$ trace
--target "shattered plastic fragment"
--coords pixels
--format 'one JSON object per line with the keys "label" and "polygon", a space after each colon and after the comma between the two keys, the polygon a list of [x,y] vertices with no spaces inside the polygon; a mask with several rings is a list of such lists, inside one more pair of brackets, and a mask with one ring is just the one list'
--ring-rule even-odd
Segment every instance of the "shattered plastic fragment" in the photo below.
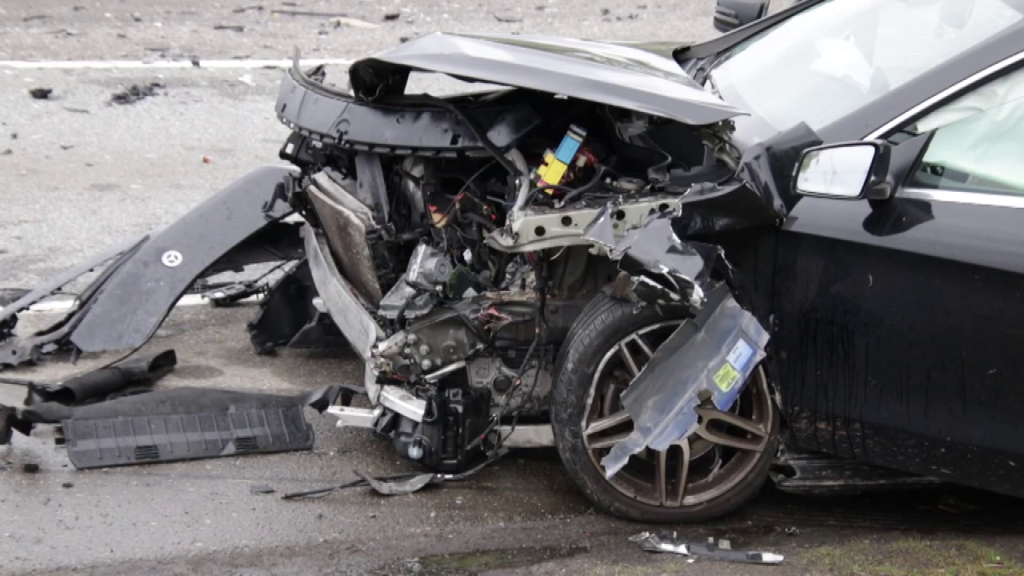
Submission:
{"label": "shattered plastic fragment", "polygon": [[695,320],[684,322],[660,348],[620,398],[635,424],[633,432],[622,442],[616,445],[601,461],[606,477],[611,478],[624,466],[631,456],[648,447],[656,451],[664,451],[672,444],[696,431],[698,427],[697,406],[709,402],[722,411],[730,409],[756,366],[764,357],[769,335],[754,316],[740,307],[724,284],[708,294],[708,303]]}

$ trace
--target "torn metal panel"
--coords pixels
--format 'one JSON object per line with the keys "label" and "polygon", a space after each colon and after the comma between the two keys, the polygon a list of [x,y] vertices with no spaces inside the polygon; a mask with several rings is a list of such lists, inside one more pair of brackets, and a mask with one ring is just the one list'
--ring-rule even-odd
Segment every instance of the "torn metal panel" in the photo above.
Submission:
{"label": "torn metal panel", "polygon": [[794,170],[804,150],[822,144],[822,140],[806,123],[800,123],[787,130],[782,132],[763,142],[753,145],[744,152],[737,175],[746,183],[748,187],[759,195],[765,207],[771,209],[778,219],[784,217],[792,210],[799,198],[793,191]]}
{"label": "torn metal panel", "polygon": [[730,409],[756,366],[764,357],[769,335],[753,315],[742,309],[730,294],[727,286],[721,285],[708,294],[707,304],[694,320],[683,323],[659,349],[621,397],[622,403],[634,422],[634,430],[624,441],[614,446],[601,462],[607,477],[612,477],[623,467],[631,456],[647,448],[663,452],[673,443],[697,431],[699,418],[697,411],[699,405],[709,402],[722,411]]}
{"label": "torn metal panel", "polygon": [[69,457],[75,468],[83,469],[207,458],[256,453],[266,453],[312,449],[314,437],[313,429],[304,419],[303,408],[309,406],[322,412],[337,395],[337,387],[327,387],[293,397],[198,388],[177,388],[146,393],[76,408],[49,403],[22,410],[22,418],[36,422],[61,422]]}
{"label": "torn metal panel", "polygon": [[364,385],[372,402],[376,402],[380,389],[370,361],[373,347],[384,335],[382,328],[375,322],[359,299],[352,287],[339,272],[331,256],[325,239],[307,224],[303,230],[310,271],[318,292],[330,316],[357,354],[364,361]]}
{"label": "torn metal panel", "polygon": [[822,144],[821,139],[805,124],[798,125],[746,149],[738,164],[736,179],[720,184],[703,183],[693,184],[680,201],[680,214],[676,225],[678,233],[685,237],[742,230],[764,226],[778,226],[789,213],[800,198],[792,192],[793,171],[804,149]]}
{"label": "torn metal panel", "polygon": [[744,113],[705,90],[684,73],[677,63],[669,57],[627,45],[541,36],[507,35],[479,36],[435,33],[423,36],[355,63],[350,68],[350,83],[357,97],[371,99],[378,95],[394,95],[404,90],[409,69],[433,71],[463,78],[557,94],[634,110],[694,125],[712,124]]}
{"label": "torn metal panel", "polygon": [[70,406],[107,396],[131,386],[149,386],[172,370],[177,362],[175,350],[166,350],[161,352],[123,360],[102,368],[72,377],[56,386],[50,386],[34,384],[29,385],[29,394],[25,401],[26,407],[46,402],[54,402]]}
{"label": "torn metal panel", "polygon": [[710,276],[713,266],[723,257],[721,248],[713,245],[681,240],[675,231],[674,227],[677,211],[666,211],[650,217],[642,227],[628,231],[624,237],[617,241],[615,228],[617,207],[610,204],[600,212],[584,231],[583,237],[607,250],[609,259],[618,262],[619,269],[633,276],[634,289],[638,295],[643,295],[645,288],[659,296],[666,291],[680,299],[699,307],[704,298],[705,292],[714,286]]}

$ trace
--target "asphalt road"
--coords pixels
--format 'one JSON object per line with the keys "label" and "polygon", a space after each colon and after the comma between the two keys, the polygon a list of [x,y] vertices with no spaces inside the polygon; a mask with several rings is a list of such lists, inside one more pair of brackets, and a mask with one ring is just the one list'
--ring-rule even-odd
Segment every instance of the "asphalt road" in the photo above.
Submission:
{"label": "asphalt road", "polygon": [[[110,244],[168,223],[220,187],[260,164],[273,163],[285,133],[271,111],[280,70],[208,69],[202,61],[289,57],[295,45],[307,56],[352,59],[432,30],[541,33],[598,38],[699,39],[712,35],[710,0],[614,3],[566,0],[431,2],[425,0],[325,2],[119,1],[6,0],[0,7],[0,60],[201,60],[199,68],[136,70],[47,70],[0,67],[0,287],[26,287]],[[338,483],[352,478],[353,470],[382,473],[411,469],[386,443],[360,431],[334,429],[332,419],[309,413],[318,433],[315,451],[86,472],[75,471],[45,430],[0,449],[0,567],[3,574],[62,572],[109,574],[413,573],[778,574],[780,570],[643,554],[626,538],[649,527],[617,521],[594,511],[571,485],[552,451],[517,452],[472,480],[401,497],[382,498],[357,489],[315,501],[295,502],[250,493],[251,484],[267,484],[282,492]],[[774,550],[788,556],[788,573],[867,572],[896,556],[914,558],[920,568],[942,551],[959,550],[975,564],[1003,562],[1019,554],[1024,530],[1017,501],[970,493],[925,492],[891,498],[808,500],[768,492],[739,515],[711,525],[678,528],[691,538],[726,537],[737,547]],[[343,353],[287,352],[276,358],[254,356],[243,331],[252,307],[176,310],[150,348],[175,347],[182,363],[160,386],[193,385],[288,393],[356,379],[358,365]],[[109,359],[89,356],[75,366],[59,361],[18,372],[25,377],[52,381]],[[110,93],[153,81],[163,84],[158,95],[131,105],[109,105]],[[273,10],[337,13],[378,26],[331,24],[327,17],[274,14]],[[0,385],[0,404],[18,404],[21,390]],[[444,92],[453,84],[425,78],[423,89]],[[48,101],[29,98],[29,88],[53,88]],[[39,464],[38,473],[24,472],[24,464]],[[217,25],[242,26],[242,31],[214,29]]]}

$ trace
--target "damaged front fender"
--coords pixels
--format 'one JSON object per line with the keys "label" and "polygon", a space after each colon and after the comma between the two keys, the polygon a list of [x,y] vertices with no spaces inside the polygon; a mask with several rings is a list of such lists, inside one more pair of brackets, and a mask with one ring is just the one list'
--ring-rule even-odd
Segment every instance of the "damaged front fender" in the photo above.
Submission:
{"label": "damaged front fender", "polygon": [[220,271],[262,261],[287,260],[302,256],[298,228],[279,222],[294,211],[286,198],[297,170],[285,167],[263,167],[244,176],[220,191],[167,227],[130,244],[101,254],[84,265],[71,269],[3,310],[0,319],[9,323],[17,314],[64,285],[108,260],[113,261],[81,295],[77,309],[44,331],[22,338],[10,337],[0,345],[0,365],[14,365],[35,360],[41,354],[68,345],[81,352],[96,352],[137,348],[150,339],[176,302],[198,279]]}

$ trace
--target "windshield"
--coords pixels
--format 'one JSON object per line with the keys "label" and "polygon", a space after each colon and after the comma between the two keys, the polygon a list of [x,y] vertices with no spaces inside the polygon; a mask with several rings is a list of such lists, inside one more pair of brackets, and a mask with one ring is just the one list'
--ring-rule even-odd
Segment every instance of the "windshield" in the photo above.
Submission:
{"label": "windshield", "polygon": [[1015,24],[1022,18],[1018,0],[830,0],[792,17],[737,46],[714,70],[709,78],[724,100],[753,114],[778,132],[804,121],[815,130],[843,117],[875,99]]}

